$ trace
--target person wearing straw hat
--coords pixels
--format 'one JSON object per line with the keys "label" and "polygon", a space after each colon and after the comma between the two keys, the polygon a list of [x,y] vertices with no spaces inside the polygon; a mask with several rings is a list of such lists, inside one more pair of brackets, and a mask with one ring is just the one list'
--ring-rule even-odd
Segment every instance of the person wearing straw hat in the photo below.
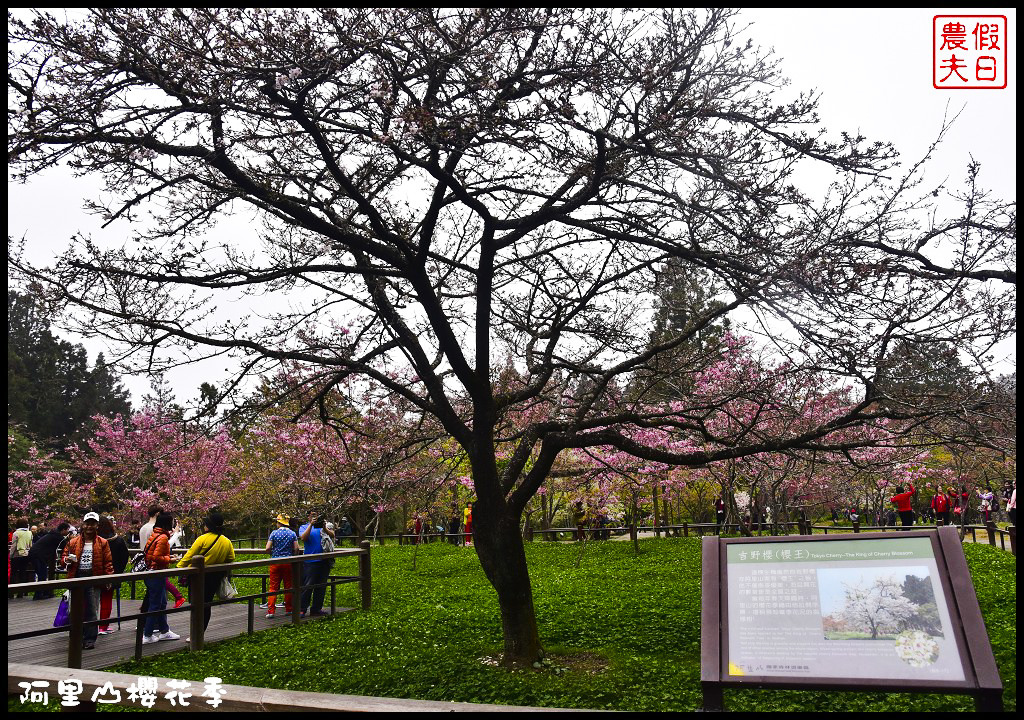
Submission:
{"label": "person wearing straw hat", "polygon": [[[299,554],[297,535],[289,526],[290,519],[281,513],[275,518],[278,528],[269,536],[266,548],[272,558],[293,556]],[[285,590],[291,589],[291,566],[287,564],[277,564],[269,566],[269,592],[274,593],[281,587]],[[268,610],[266,617],[271,619],[275,618],[276,602],[276,594],[271,594],[268,598],[267,603]],[[292,596],[291,592],[285,592],[284,597],[285,610],[288,615],[292,612]]]}

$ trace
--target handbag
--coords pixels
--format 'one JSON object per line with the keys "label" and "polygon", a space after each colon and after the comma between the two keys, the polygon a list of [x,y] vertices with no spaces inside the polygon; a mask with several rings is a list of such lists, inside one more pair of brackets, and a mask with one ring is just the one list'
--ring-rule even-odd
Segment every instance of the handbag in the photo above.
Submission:
{"label": "handbag", "polygon": [[133,573],[141,573],[149,570],[146,558],[146,553],[156,538],[151,536],[148,541],[144,550],[136,554],[131,558],[130,567],[130,571]]}
{"label": "handbag", "polygon": [[235,598],[239,593],[229,578],[225,575],[221,582],[218,590],[218,594],[221,599],[227,600]]}
{"label": "handbag", "polygon": [[130,572],[135,573],[139,573],[147,571],[148,569],[146,562],[145,555],[142,551],[132,557],[130,567]]}
{"label": "handbag", "polygon": [[70,591],[65,591],[60,602],[53,624],[54,627],[63,627],[69,625],[70,603]]}

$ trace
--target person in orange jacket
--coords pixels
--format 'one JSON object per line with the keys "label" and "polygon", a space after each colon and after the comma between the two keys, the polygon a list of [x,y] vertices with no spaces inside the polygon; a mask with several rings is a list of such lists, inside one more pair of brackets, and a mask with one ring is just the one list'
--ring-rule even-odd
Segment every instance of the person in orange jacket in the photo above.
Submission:
{"label": "person in orange jacket", "polygon": [[[147,568],[151,570],[162,570],[169,567],[171,560],[169,540],[174,523],[171,514],[162,513],[157,516],[154,527],[147,541],[144,551]],[[147,616],[142,640],[143,644],[156,642],[160,640],[178,640],[179,635],[171,631],[168,624],[166,613]],[[145,580],[148,598],[148,611],[152,612],[165,610],[167,602],[165,576],[150,577],[147,573]]]}
{"label": "person in orange jacket", "polygon": [[[61,565],[66,565],[69,579],[113,574],[112,555],[107,541],[98,535],[99,515],[93,511],[84,516],[81,534],[74,537],[65,545],[61,560]],[[85,587],[85,621],[96,620],[99,616],[100,586]],[[94,649],[99,627],[94,624],[83,626],[82,649]]]}
{"label": "person in orange jacket", "polygon": [[901,485],[896,488],[897,494],[889,500],[896,505],[901,521],[902,527],[909,527],[913,525],[914,517],[914,512],[911,505],[911,499],[916,491],[913,485],[909,485],[909,490],[905,491]]}

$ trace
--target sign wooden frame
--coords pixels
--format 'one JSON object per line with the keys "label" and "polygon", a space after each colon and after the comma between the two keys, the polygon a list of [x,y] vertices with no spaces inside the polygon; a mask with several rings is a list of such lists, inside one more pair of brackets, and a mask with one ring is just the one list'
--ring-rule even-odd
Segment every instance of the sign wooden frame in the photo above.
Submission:
{"label": "sign wooden frame", "polygon": [[[724,687],[742,688],[910,692],[930,692],[973,695],[978,711],[1002,711],[1002,685],[958,534],[953,527],[943,527],[936,530],[919,530],[845,535],[722,538],[708,535],[702,539],[701,677],[704,711],[720,711],[724,709]],[[773,547],[783,543],[829,542],[851,540],[868,543],[880,539],[905,539],[925,536],[930,539],[938,571],[938,579],[945,597],[964,676],[964,681],[936,680],[890,680],[861,678],[809,677],[782,677],[759,675],[729,675],[729,627],[727,565],[727,548],[734,543]]]}

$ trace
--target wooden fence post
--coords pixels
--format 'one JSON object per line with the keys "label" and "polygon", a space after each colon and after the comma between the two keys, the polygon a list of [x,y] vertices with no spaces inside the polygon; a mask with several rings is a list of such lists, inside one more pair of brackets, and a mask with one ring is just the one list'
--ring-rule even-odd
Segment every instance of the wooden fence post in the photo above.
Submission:
{"label": "wooden fence post", "polygon": [[996,533],[996,527],[993,521],[989,520],[985,524],[988,536],[989,542],[991,546],[995,547],[996,543],[995,537]]}
{"label": "wooden fence post", "polygon": [[359,545],[364,552],[359,557],[359,568],[360,584],[362,600],[362,610],[370,610],[372,593],[371,586],[371,571],[370,542],[364,541]]}
{"label": "wooden fence post", "polygon": [[853,524],[853,532],[855,533],[859,533],[860,531],[860,525],[859,521],[853,521],[852,526]]}
{"label": "wooden fence post", "polygon": [[203,649],[205,630],[204,626],[205,614],[205,584],[206,580],[205,561],[205,555],[195,555],[192,559],[192,566],[198,568],[198,572],[190,576],[190,598],[191,602],[190,625],[190,651],[199,651]]}
{"label": "wooden fence post", "polygon": [[1011,554],[1015,556],[1016,555],[1015,536],[1015,525],[1009,526],[1007,531],[1009,535],[1010,540],[1010,544]]}
{"label": "wooden fence post", "polygon": [[[291,587],[290,591],[292,595],[292,622],[297,624],[300,620],[301,612],[301,599],[302,573],[303,563],[300,561],[294,561],[290,563],[291,583]],[[363,542],[369,542],[364,540]]]}
{"label": "wooden fence post", "polygon": [[82,665],[82,658],[83,628],[85,604],[85,588],[80,585],[74,585],[70,591],[69,635],[68,640],[68,668],[80,669]]}

